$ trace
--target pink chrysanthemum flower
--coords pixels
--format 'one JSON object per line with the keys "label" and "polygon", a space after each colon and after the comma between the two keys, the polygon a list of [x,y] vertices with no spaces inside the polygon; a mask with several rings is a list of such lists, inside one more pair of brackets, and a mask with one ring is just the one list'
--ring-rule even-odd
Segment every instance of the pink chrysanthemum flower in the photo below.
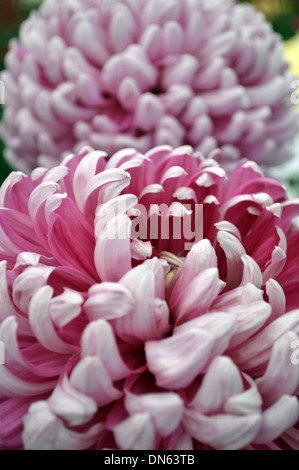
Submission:
{"label": "pink chrysanthemum flower", "polygon": [[110,155],[123,147],[133,147],[144,153],[154,146],[165,144],[175,147],[188,144],[205,154],[216,148],[222,148],[222,162],[231,167],[241,158],[247,158],[267,166],[275,165],[285,161],[291,156],[290,143],[298,127],[296,110],[290,103],[291,81],[286,64],[283,60],[283,45],[280,37],[273,33],[271,26],[249,5],[237,4],[232,0],[45,0],[39,11],[34,13],[22,26],[19,41],[12,41],[6,60],[7,70],[1,77],[6,86],[6,109],[1,133],[7,144],[6,157],[13,167],[27,170],[40,165],[48,167],[59,163],[62,152],[76,152],[84,143],[102,149]]}
{"label": "pink chrysanthemum flower", "polygon": [[[264,177],[255,162],[243,161],[228,178],[216,161],[216,153],[204,158],[187,147],[175,149],[163,145],[143,155],[129,149],[118,151],[107,164],[104,153],[88,150],[70,157],[53,170],[37,169],[29,176],[14,172],[3,185],[0,194],[0,289],[1,293],[0,338],[5,347],[5,364],[0,367],[0,444],[3,449],[262,449],[299,449],[299,440],[297,391],[299,382],[298,349],[299,317],[298,269],[299,265],[299,232],[293,220],[299,213],[299,200],[287,201],[284,188],[277,182]],[[141,203],[148,211],[147,225],[162,203],[173,209],[168,218],[182,220],[185,212],[195,212],[195,204],[203,204],[203,237],[184,252],[184,239],[132,239],[130,229],[139,215]],[[124,211],[112,217],[111,207],[124,206]],[[114,235],[128,233],[126,237],[111,237],[108,227],[114,226]]]}

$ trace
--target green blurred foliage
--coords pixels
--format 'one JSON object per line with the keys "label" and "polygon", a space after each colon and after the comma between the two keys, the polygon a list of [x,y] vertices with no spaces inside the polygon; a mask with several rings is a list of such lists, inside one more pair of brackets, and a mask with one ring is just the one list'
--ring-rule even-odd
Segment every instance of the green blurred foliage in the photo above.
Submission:
{"label": "green blurred foliage", "polygon": [[[275,31],[279,32],[286,40],[295,34],[296,30],[299,30],[299,0],[239,0],[244,3],[252,3],[258,9],[266,14],[268,20],[272,22]],[[19,27],[21,23],[29,14],[31,9],[37,6],[42,0],[0,0],[0,70],[4,68],[4,58],[10,39],[17,36]],[[0,183],[4,180],[11,170],[3,158],[3,153],[4,145],[0,142]],[[3,110],[0,104],[0,119]]]}
{"label": "green blurred foliage", "polygon": [[295,35],[297,30],[299,29],[299,0],[251,0],[253,1],[245,0],[238,0],[242,3],[250,3],[254,5],[256,9],[263,12],[267,18],[272,24],[275,31],[282,35],[283,39],[288,39]]}

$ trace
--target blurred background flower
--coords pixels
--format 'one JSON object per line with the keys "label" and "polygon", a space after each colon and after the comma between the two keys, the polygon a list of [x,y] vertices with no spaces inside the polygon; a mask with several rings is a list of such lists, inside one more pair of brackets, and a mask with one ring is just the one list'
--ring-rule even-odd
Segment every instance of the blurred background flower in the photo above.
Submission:
{"label": "blurred background flower", "polygon": [[[293,73],[297,74],[299,54],[295,52],[299,49],[299,40],[294,39],[299,28],[299,0],[270,0],[253,0],[251,1],[242,1],[242,3],[252,3],[256,9],[264,13],[273,26],[275,31],[279,32],[287,42],[286,59],[292,62],[292,69]],[[0,3],[0,70],[4,67],[3,60],[10,38],[17,36],[20,23],[29,15],[31,9],[36,8],[41,2],[41,0],[7,0]],[[0,181],[1,183],[10,171],[9,167],[2,157],[3,149],[3,144],[0,143]],[[297,186],[297,175],[294,176],[293,166],[287,168],[286,175],[292,174],[292,186],[299,195],[299,185]]]}
{"label": "blurred background flower", "polygon": [[[37,7],[41,2],[41,0],[7,0],[0,2],[0,70],[4,69],[4,58],[10,39],[17,36],[19,27],[21,23],[29,14],[32,9]],[[4,144],[0,141],[0,182],[1,184],[11,171],[11,169],[3,157]],[[0,119],[2,115],[2,107],[0,104]]]}
{"label": "blurred background flower", "polygon": [[[285,181],[287,186],[289,197],[294,198],[299,197],[299,134],[298,134],[294,144],[295,146],[295,152],[294,150],[295,158],[291,161],[290,161],[285,165],[283,169]],[[295,35],[285,41],[285,58],[290,64],[290,70],[293,76],[297,79],[299,78],[299,26],[297,22],[298,30]],[[276,168],[271,170],[271,176],[274,178],[281,178],[281,168]],[[299,5],[298,0],[295,4]],[[299,7],[297,7],[297,8],[299,12]]]}

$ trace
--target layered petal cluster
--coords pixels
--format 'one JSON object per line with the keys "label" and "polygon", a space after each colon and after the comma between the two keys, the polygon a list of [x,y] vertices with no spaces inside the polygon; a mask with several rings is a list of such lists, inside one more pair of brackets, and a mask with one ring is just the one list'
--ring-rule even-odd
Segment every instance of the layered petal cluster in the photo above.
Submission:
{"label": "layered petal cluster", "polygon": [[283,43],[261,14],[256,12],[250,5],[238,4],[233,0],[95,0],[44,0],[40,10],[36,12],[22,25],[19,40],[12,41],[6,60],[7,71],[0,74],[6,89],[6,106],[1,134],[7,144],[6,157],[15,169],[27,170],[39,165],[51,167],[60,162],[61,154],[65,152],[76,152],[83,143],[102,149],[110,155],[123,147],[133,147],[143,153],[154,146],[167,144],[175,147],[188,144],[204,153],[209,153],[212,149],[222,148],[222,162],[229,168],[244,157],[264,165],[274,166],[285,161],[291,156],[290,143],[298,126],[296,110],[290,103],[291,83],[287,65],[283,59]]}
{"label": "layered petal cluster", "polygon": [[[228,178],[216,161],[217,152],[204,157],[189,147],[173,148],[163,145],[143,154],[127,149],[118,152],[107,162],[104,153],[87,149],[77,156],[70,156],[52,170],[38,168],[29,177],[17,171],[7,179],[0,190],[0,290],[1,294],[0,339],[5,345],[5,364],[0,366],[0,448],[5,449],[248,449],[299,449],[298,402],[299,369],[298,362],[299,304],[298,282],[299,252],[299,231],[294,221],[299,214],[299,200],[287,201],[284,188],[277,182],[264,177],[256,163],[244,160]],[[144,225],[148,225],[153,216],[161,217],[161,204],[169,206],[168,221],[182,221],[186,212],[193,216],[199,203],[203,208],[203,238],[195,241],[190,251],[185,251],[184,238],[176,239],[171,231],[169,237],[138,239],[130,235],[141,206],[147,208]],[[116,206],[124,211],[112,212]]]}

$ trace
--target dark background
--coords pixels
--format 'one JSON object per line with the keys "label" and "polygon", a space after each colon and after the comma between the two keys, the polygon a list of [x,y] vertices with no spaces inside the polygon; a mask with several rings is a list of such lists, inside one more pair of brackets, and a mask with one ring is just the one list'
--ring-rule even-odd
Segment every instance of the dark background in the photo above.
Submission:
{"label": "dark background", "polygon": [[[274,29],[282,35],[284,39],[288,39],[295,35],[299,28],[299,0],[254,0],[250,1],[240,0],[244,3],[251,3],[259,10],[264,12],[273,25]],[[0,0],[0,70],[4,69],[4,57],[7,50],[7,46],[11,38],[17,36],[20,23],[29,15],[31,9],[38,6],[41,0]],[[11,170],[3,158],[3,144],[0,140],[0,184],[4,180]],[[0,119],[2,112],[2,107],[0,104]]]}

